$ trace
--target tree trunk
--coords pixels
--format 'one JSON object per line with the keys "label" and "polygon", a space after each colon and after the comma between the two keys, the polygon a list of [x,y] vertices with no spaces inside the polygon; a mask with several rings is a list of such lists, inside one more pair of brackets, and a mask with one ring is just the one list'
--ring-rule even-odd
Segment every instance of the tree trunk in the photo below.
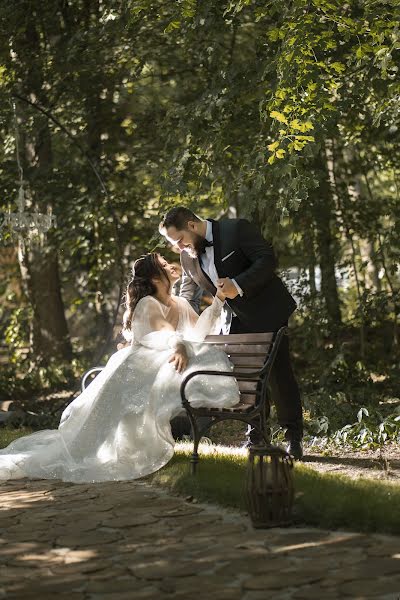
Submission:
{"label": "tree trunk", "polygon": [[335,264],[334,237],[332,233],[332,224],[334,219],[333,208],[333,200],[328,178],[328,174],[325,161],[320,156],[317,164],[320,173],[319,182],[319,187],[313,191],[313,214],[316,226],[316,241],[321,272],[321,292],[324,299],[331,327],[336,327],[342,324],[341,310],[335,271]]}
{"label": "tree trunk", "polygon": [[315,264],[314,260],[310,259],[308,271],[309,271],[309,278],[310,292],[311,296],[315,298],[317,293],[316,283],[316,279]]}
{"label": "tree trunk", "polygon": [[30,249],[26,248],[22,240],[19,245],[19,260],[23,284],[33,311],[33,317],[31,325],[31,335],[30,344],[33,364],[48,364],[52,358],[61,361],[70,361],[72,357],[72,352],[61,294],[61,289],[57,255],[49,249],[44,250],[37,248]]}
{"label": "tree trunk", "polygon": [[[361,279],[360,273],[357,266],[357,262],[361,263],[362,261],[359,251],[359,244],[357,244],[357,238],[351,226],[352,218],[351,195],[355,191],[350,188],[346,170],[346,163],[342,147],[336,148],[334,138],[325,147],[329,177],[332,193],[336,201],[341,218],[342,226],[347,240],[351,250],[351,261],[356,287],[357,296],[359,304],[360,326],[359,325],[360,341],[360,354],[362,358],[365,358],[366,321],[365,316],[365,302],[364,298],[365,284]],[[337,172],[338,160],[342,161],[341,178]]]}
{"label": "tree trunk", "polygon": [[381,281],[379,277],[380,266],[378,259],[374,240],[367,242],[366,246],[365,251],[366,256],[363,255],[363,259],[368,260],[367,272],[368,274],[370,284],[376,292],[380,292],[382,288]]}
{"label": "tree trunk", "polygon": [[[48,365],[52,358],[63,361],[71,361],[72,349],[69,337],[61,291],[57,251],[53,245],[40,246],[27,244],[21,238],[18,252],[22,281],[28,300],[32,307],[33,314],[31,326],[31,363]],[[25,145],[26,152],[25,167],[30,179],[35,181],[33,192],[33,204],[37,206],[41,212],[45,212],[51,200],[49,181],[53,167],[51,136],[47,118],[35,113],[33,117],[33,126]],[[27,66],[26,79],[26,88],[21,91],[26,96],[33,95],[41,104],[46,105],[46,98],[43,91],[43,77],[39,58],[42,51],[33,16],[27,18],[26,30],[20,47],[16,47],[17,51],[26,61]],[[26,59],[29,53],[36,58],[31,62]],[[32,210],[33,206],[27,209]]]}

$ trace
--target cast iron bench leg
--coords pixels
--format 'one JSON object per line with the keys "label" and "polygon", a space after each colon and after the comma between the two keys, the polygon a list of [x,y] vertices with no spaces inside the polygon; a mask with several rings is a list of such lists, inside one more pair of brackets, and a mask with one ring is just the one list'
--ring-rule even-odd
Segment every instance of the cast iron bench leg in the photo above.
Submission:
{"label": "cast iron bench leg", "polygon": [[190,461],[191,465],[191,471],[192,475],[196,475],[197,467],[199,460],[198,448],[200,440],[199,429],[196,419],[189,411],[187,415],[188,416],[191,426],[192,435],[193,439],[193,451],[191,455]]}

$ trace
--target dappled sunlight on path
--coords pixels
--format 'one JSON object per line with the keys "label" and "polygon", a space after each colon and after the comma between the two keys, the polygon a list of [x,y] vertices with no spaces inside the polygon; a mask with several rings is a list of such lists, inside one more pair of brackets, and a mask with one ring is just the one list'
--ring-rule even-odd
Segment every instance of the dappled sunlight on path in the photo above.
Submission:
{"label": "dappled sunlight on path", "polygon": [[400,593],[400,540],[396,537],[325,531],[308,528],[253,530],[246,516],[214,506],[191,503],[141,481],[79,485],[50,481],[24,481],[0,484],[0,596],[9,600],[92,600],[100,599],[119,600],[163,599],[187,600],[191,597],[236,600],[338,598],[378,598],[397,599]]}

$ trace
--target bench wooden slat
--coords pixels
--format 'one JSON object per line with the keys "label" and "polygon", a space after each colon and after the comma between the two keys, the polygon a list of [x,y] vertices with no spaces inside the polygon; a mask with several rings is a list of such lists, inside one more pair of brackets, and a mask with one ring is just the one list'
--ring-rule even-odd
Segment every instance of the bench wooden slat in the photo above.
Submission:
{"label": "bench wooden slat", "polygon": [[270,344],[272,341],[275,334],[272,331],[267,333],[256,333],[240,334],[218,335],[210,335],[205,338],[205,342],[210,342],[218,345],[227,343],[232,344],[243,344],[250,343],[248,344],[260,343],[258,344],[266,343]]}
{"label": "bench wooden slat", "polygon": [[[224,409],[224,410],[228,410],[228,412],[248,412],[252,410],[253,410],[253,405],[243,404],[241,403],[236,406],[228,409]],[[222,413],[222,408],[221,411]]]}
{"label": "bench wooden slat", "polygon": [[234,354],[236,355],[229,355],[229,359],[235,366],[235,371],[239,367],[252,367],[256,370],[262,368],[265,362],[265,355],[244,356]]}
{"label": "bench wooden slat", "polygon": [[[270,351],[271,344],[242,344],[244,345],[226,343],[217,346],[228,354],[244,354],[242,355],[251,354],[259,354],[264,356]],[[213,343],[212,345],[217,345]]]}
{"label": "bench wooden slat", "polygon": [[257,388],[258,380],[250,381],[243,381],[239,380],[238,383],[239,389],[241,393],[250,393],[255,394]]}
{"label": "bench wooden slat", "polygon": [[[254,405],[243,404],[242,403],[230,408],[210,408],[204,409],[204,413],[208,415],[226,413],[232,413],[249,412],[253,410]],[[200,407],[196,412],[201,416],[202,410]]]}
{"label": "bench wooden slat", "polygon": [[261,369],[263,365],[235,365],[234,370],[234,374],[236,378],[239,377],[243,377],[244,379],[251,380],[255,380],[259,378],[256,376],[252,376],[253,373],[258,373]]}
{"label": "bench wooden slat", "polygon": [[256,394],[242,394],[241,392],[240,397],[240,404],[253,405],[255,404],[256,398]]}

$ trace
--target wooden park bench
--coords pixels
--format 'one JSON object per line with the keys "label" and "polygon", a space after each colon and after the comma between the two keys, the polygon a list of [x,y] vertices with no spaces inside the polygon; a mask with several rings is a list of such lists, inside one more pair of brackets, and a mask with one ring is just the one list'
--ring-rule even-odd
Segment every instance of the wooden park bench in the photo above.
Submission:
{"label": "wooden park bench", "polygon": [[[192,474],[195,474],[197,465],[199,461],[198,447],[202,437],[216,424],[226,420],[238,420],[254,427],[264,441],[267,447],[270,442],[268,420],[270,408],[269,393],[269,386],[272,367],[282,338],[287,332],[287,327],[282,327],[277,332],[244,334],[214,335],[206,337],[205,343],[212,344],[225,351],[234,367],[232,371],[220,372],[222,371],[202,370],[194,371],[187,375],[182,382],[180,392],[183,405],[191,425],[194,446],[191,461]],[[238,383],[240,392],[240,402],[232,408],[195,408],[191,406],[185,394],[187,383],[198,375],[235,377]],[[81,383],[82,391],[86,388],[88,384],[104,367],[100,366],[91,369],[83,375]]]}
{"label": "wooden park bench", "polygon": [[[198,447],[202,437],[216,424],[226,420],[236,420],[246,423],[255,429],[260,435],[267,447],[270,443],[270,438],[268,426],[268,419],[270,410],[269,389],[271,370],[282,338],[287,332],[287,327],[282,327],[277,332],[244,334],[214,335],[206,337],[205,343],[212,344],[225,351],[234,367],[232,371],[220,372],[222,371],[202,370],[194,371],[187,375],[182,382],[180,390],[182,402],[192,427],[192,433],[194,446],[191,461],[192,473],[195,474],[197,465],[199,461]],[[199,375],[234,377],[238,383],[240,394],[240,402],[232,408],[193,408],[185,395],[186,387],[190,380]]]}

